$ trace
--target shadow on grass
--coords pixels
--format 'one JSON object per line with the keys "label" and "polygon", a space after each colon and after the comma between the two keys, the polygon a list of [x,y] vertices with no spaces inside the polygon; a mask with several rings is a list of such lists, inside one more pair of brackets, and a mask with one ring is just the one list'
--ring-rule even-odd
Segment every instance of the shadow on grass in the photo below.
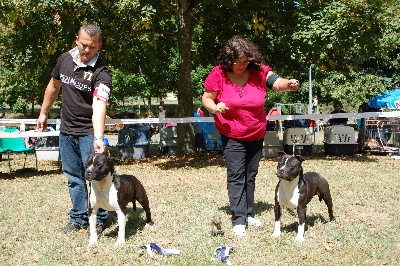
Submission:
{"label": "shadow on grass", "polygon": [[[138,165],[145,164],[151,164],[163,170],[169,170],[180,169],[184,167],[195,168],[205,168],[213,166],[225,167],[224,157],[221,153],[199,152],[181,155],[163,156],[154,155],[156,152],[156,148],[152,147],[151,156],[143,159],[131,159],[121,160],[118,156],[118,151],[117,147],[111,147],[111,156],[115,165],[130,165],[134,164]],[[376,162],[377,158],[364,153],[360,154],[335,156],[325,154],[323,145],[315,145],[310,156],[306,156],[306,160],[316,160],[340,162],[340,161],[361,162]],[[39,172],[36,172],[36,169],[30,168],[23,169],[15,165],[11,165],[12,170],[11,175],[8,171],[8,166],[3,168],[0,179],[4,179],[27,178],[35,176],[40,176],[52,174],[59,174],[60,170],[53,169],[49,170],[46,166],[39,162],[38,163]],[[277,161],[277,158],[263,158],[260,160],[271,161]],[[7,164],[7,161],[3,158],[2,163]]]}
{"label": "shadow on grass", "polygon": [[[141,218],[141,214],[144,213],[144,209],[139,207],[137,207],[135,211],[132,207],[128,208],[127,209],[127,219],[125,231],[125,239],[127,239],[131,236],[136,235],[138,231],[143,229],[144,228],[146,224],[146,219]],[[116,212],[112,211],[109,212],[109,217],[106,223],[106,228],[110,227],[114,224],[118,224],[118,220]],[[109,232],[105,234],[105,236],[113,238],[115,238],[115,242],[117,240],[119,228],[118,226]]]}
{"label": "shadow on grass", "polygon": [[[168,156],[151,155],[150,157],[142,159],[128,159],[122,160],[117,157],[119,156],[112,156],[113,160],[116,165],[147,164],[149,163],[154,165],[163,170],[179,169],[183,167],[205,168],[211,166],[216,166],[225,167],[224,157],[221,153],[199,152],[196,153],[179,155],[175,154]],[[366,153],[362,153],[351,155],[330,155],[325,153],[323,145],[315,145],[310,156],[305,156],[306,160],[334,161],[341,162],[339,161],[358,162],[376,162],[377,158],[374,156],[370,156]],[[261,160],[270,161],[277,161],[277,158],[261,158]]]}
{"label": "shadow on grass", "polygon": [[[307,231],[309,227],[313,227],[319,221],[324,224],[329,222],[320,214],[316,215],[311,215],[306,217],[305,228],[305,232]],[[296,221],[294,222],[281,227],[281,231],[284,232],[296,232],[297,234],[298,228],[298,221]],[[282,218],[281,221],[282,223]]]}
{"label": "shadow on grass", "polygon": [[[254,205],[254,215],[258,215],[264,212],[267,212],[271,210],[274,206],[273,204],[267,203],[263,201],[256,201]],[[225,205],[227,206],[220,207],[219,210],[224,212],[228,214],[226,215],[231,215],[231,213],[229,205]]]}
{"label": "shadow on grass", "polygon": [[8,172],[8,166],[7,168],[7,172],[0,172],[0,180],[4,180],[8,179],[8,180],[24,178],[26,179],[38,176],[55,175],[59,174],[61,173],[61,169],[48,169],[44,170],[39,167],[39,171],[35,168],[20,168],[16,169],[16,167],[11,166],[11,172],[12,173]]}
{"label": "shadow on grass", "polygon": [[190,155],[186,154],[182,155],[174,155],[166,157],[156,156],[151,157],[142,159],[130,159],[122,160],[118,158],[114,158],[113,160],[116,165],[146,164],[150,163],[158,167],[163,170],[180,169],[183,167],[198,168],[206,168],[210,166],[216,166],[225,167],[225,163],[222,154],[214,154],[203,152],[199,152]]}

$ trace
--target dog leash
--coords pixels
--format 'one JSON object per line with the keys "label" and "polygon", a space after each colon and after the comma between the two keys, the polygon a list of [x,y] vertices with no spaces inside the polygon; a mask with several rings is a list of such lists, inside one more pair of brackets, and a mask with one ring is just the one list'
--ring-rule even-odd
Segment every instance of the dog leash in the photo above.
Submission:
{"label": "dog leash", "polygon": [[295,156],[296,145],[298,141],[298,140],[295,130],[296,132],[296,110],[294,113],[294,118],[293,116],[294,122],[293,124],[294,126],[293,134],[294,136],[292,140],[293,142],[293,147],[292,156]]}
{"label": "dog leash", "polygon": [[153,251],[152,251],[153,249],[159,253],[159,254],[167,256],[178,255],[180,254],[180,250],[176,249],[164,249],[160,247],[156,244],[155,243],[151,243],[146,245],[140,246],[141,249],[146,249],[147,253],[151,258],[156,259],[157,259],[154,255]]}
{"label": "dog leash", "polygon": [[229,253],[235,250],[234,249],[233,247],[228,247],[220,246],[214,250],[214,255],[217,255],[217,252],[220,251],[220,255],[217,256],[219,257],[213,258],[212,257],[211,262],[220,262],[225,263],[230,266],[233,264],[229,261]]}
{"label": "dog leash", "polygon": [[[294,124],[294,131],[293,129],[294,138],[292,139],[293,143],[293,148],[292,155],[295,156],[295,148],[297,144],[298,140],[297,135],[295,133],[296,129],[295,131],[296,127],[296,109],[294,112],[294,118],[293,116],[294,121],[293,126]],[[297,91],[301,90],[300,89],[300,83],[299,85],[299,89]]]}

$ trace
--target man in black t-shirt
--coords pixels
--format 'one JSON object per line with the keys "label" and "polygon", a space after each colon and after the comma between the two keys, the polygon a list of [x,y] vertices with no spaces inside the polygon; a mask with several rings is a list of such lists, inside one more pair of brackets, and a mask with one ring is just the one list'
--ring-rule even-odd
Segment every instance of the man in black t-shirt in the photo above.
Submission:
{"label": "man in black t-shirt", "polygon": [[[329,120],[329,124],[332,125],[347,125],[348,119],[349,118],[332,118]],[[346,111],[342,110],[342,104],[338,101],[336,101],[333,106],[334,107],[334,111],[331,112],[331,114],[340,113],[347,113]]]}
{"label": "man in black t-shirt", "polygon": [[[51,78],[46,89],[39,117],[37,121],[37,128],[41,131],[46,130],[49,111],[57,98],[61,88],[62,111],[59,142],[63,173],[68,177],[68,188],[72,204],[72,208],[69,213],[70,219],[68,223],[63,229],[64,233],[77,231],[88,224],[87,202],[88,202],[86,182],[84,178],[86,160],[89,153],[94,151],[98,153],[104,152],[104,131],[106,108],[110,94],[112,79],[111,69],[99,59],[99,51],[102,45],[102,34],[100,28],[93,24],[86,24],[81,27],[76,37],[76,47],[69,51],[64,53],[59,57],[56,65],[51,74]],[[100,209],[97,218],[97,230],[99,234],[104,228],[105,221],[108,217],[108,212]]]}

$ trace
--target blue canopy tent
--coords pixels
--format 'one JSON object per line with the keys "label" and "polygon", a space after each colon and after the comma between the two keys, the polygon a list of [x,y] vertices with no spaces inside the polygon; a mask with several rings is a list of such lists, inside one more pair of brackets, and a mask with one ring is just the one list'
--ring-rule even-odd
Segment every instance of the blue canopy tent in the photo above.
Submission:
{"label": "blue canopy tent", "polygon": [[373,98],[368,101],[368,105],[372,107],[384,108],[395,109],[400,109],[400,87],[394,90],[386,92]]}

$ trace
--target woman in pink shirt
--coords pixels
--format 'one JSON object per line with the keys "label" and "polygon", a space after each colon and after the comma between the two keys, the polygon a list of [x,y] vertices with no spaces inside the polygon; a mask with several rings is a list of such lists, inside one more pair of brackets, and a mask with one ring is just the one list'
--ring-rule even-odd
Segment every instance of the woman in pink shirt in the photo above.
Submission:
{"label": "woman in pink shirt", "polygon": [[255,182],[263,145],[263,141],[266,131],[266,113],[264,106],[267,87],[277,91],[297,91],[299,87],[299,81],[295,79],[286,79],[274,74],[271,67],[264,65],[263,59],[257,47],[250,41],[240,36],[233,36],[221,50],[218,59],[218,65],[212,69],[204,83],[205,91],[202,97],[202,105],[214,114],[215,126],[221,134],[221,139],[224,150],[224,156],[227,169],[227,182],[228,194],[232,216],[233,231],[236,236],[246,236],[246,224],[260,226],[261,222],[253,217]]}

